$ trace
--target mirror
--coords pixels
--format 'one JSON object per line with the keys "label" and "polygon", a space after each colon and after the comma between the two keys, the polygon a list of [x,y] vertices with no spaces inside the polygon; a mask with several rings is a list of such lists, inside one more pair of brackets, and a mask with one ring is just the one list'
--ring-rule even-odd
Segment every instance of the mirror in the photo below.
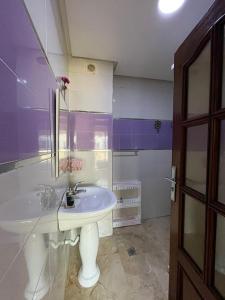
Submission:
{"label": "mirror", "polygon": [[62,175],[68,171],[69,165],[69,114],[68,101],[66,95],[68,94],[63,90],[57,89],[56,92],[56,104],[55,111],[56,109],[55,116],[56,116],[55,123],[55,156],[56,160],[55,165],[55,174],[57,178],[61,175]]}

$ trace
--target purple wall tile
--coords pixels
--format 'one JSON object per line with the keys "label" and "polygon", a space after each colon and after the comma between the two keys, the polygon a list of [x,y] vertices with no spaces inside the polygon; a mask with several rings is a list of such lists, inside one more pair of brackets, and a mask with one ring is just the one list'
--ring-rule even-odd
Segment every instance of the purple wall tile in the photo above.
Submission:
{"label": "purple wall tile", "polygon": [[113,134],[131,134],[134,126],[133,125],[134,120],[133,122],[133,120],[125,119],[121,119],[117,121],[117,119],[115,120],[113,120]]}
{"label": "purple wall tile", "polygon": [[136,133],[135,134],[141,135],[146,134],[144,135],[149,135],[149,134],[153,135],[157,132],[155,132],[154,124],[154,120],[134,120],[133,125],[134,129],[132,130]]}
{"label": "purple wall tile", "polygon": [[44,105],[45,101],[42,96],[45,91],[47,82],[51,86],[55,84],[53,75],[48,65],[44,54],[42,50],[38,39],[34,31],[29,17],[27,14],[23,1],[19,0],[1,0],[0,21],[0,34],[1,38],[0,57],[17,76],[19,80],[25,80],[25,85],[32,89],[32,91],[40,95],[39,103]]}
{"label": "purple wall tile", "polygon": [[29,158],[38,155],[47,153],[52,150],[51,131],[53,127],[52,120],[53,108],[54,104],[53,91],[56,87],[56,82],[52,72],[49,67],[25,9],[23,2],[19,0],[3,0],[1,3],[0,18],[0,32],[1,36],[0,59],[0,135],[0,163]]}
{"label": "purple wall tile", "polygon": [[18,147],[19,159],[23,159],[34,156],[51,152],[51,139],[50,122],[50,118],[49,111],[42,110],[25,110],[27,109],[18,111],[18,116],[17,123],[18,121],[17,132],[17,143]]}
{"label": "purple wall tile", "polygon": [[155,127],[155,120],[127,119],[114,119],[113,124],[113,150],[149,150],[153,149],[157,150],[163,150],[172,149],[172,122],[167,120],[161,120],[161,127],[158,133]]}
{"label": "purple wall tile", "polygon": [[80,150],[93,150],[93,149],[97,150],[112,149],[112,115],[108,114],[95,113],[81,112],[70,112],[70,130],[71,150],[79,149]]}

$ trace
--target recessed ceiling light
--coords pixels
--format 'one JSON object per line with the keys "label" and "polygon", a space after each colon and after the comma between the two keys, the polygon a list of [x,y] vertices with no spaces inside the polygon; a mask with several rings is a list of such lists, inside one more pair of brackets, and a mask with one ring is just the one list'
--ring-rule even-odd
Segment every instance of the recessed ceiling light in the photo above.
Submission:
{"label": "recessed ceiling light", "polygon": [[185,0],[159,0],[158,4],[158,8],[162,13],[166,14],[170,14],[176,11],[184,4]]}

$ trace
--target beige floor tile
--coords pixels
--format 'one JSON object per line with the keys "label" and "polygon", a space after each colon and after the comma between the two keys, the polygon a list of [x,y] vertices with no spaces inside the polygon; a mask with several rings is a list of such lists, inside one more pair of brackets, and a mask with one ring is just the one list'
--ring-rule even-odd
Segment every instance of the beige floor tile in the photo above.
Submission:
{"label": "beige floor tile", "polygon": [[[168,293],[168,287],[169,239],[169,234],[170,220],[168,216],[161,218],[144,221],[142,225],[133,226],[114,229],[114,236],[101,239],[100,242],[98,256],[97,260],[101,271],[101,275],[99,281],[95,287],[88,289],[81,288],[77,279],[77,275],[81,264],[78,247],[75,250],[71,248],[69,267],[65,296],[65,300],[146,300],[166,300]],[[128,256],[128,249],[133,246],[136,251],[136,255],[132,256]]]}

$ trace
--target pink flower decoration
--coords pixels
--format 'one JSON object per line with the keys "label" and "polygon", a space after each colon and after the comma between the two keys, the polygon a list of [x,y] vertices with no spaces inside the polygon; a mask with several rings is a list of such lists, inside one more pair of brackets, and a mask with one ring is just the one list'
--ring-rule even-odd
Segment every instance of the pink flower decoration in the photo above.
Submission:
{"label": "pink flower decoration", "polygon": [[70,82],[69,78],[65,77],[61,77],[61,79],[64,83],[65,84],[69,84]]}
{"label": "pink flower decoration", "polygon": [[70,159],[68,158],[64,158],[59,161],[59,168],[62,172],[66,173],[67,171],[72,172],[77,171],[81,171],[83,167],[83,160],[75,158]]}
{"label": "pink flower decoration", "polygon": [[59,169],[65,173],[66,172],[67,172],[69,165],[69,160],[65,158],[66,159],[61,159],[59,162]]}
{"label": "pink flower decoration", "polygon": [[83,160],[75,158],[73,158],[72,160],[71,158],[70,165],[70,172],[77,171],[81,171],[83,167]]}

